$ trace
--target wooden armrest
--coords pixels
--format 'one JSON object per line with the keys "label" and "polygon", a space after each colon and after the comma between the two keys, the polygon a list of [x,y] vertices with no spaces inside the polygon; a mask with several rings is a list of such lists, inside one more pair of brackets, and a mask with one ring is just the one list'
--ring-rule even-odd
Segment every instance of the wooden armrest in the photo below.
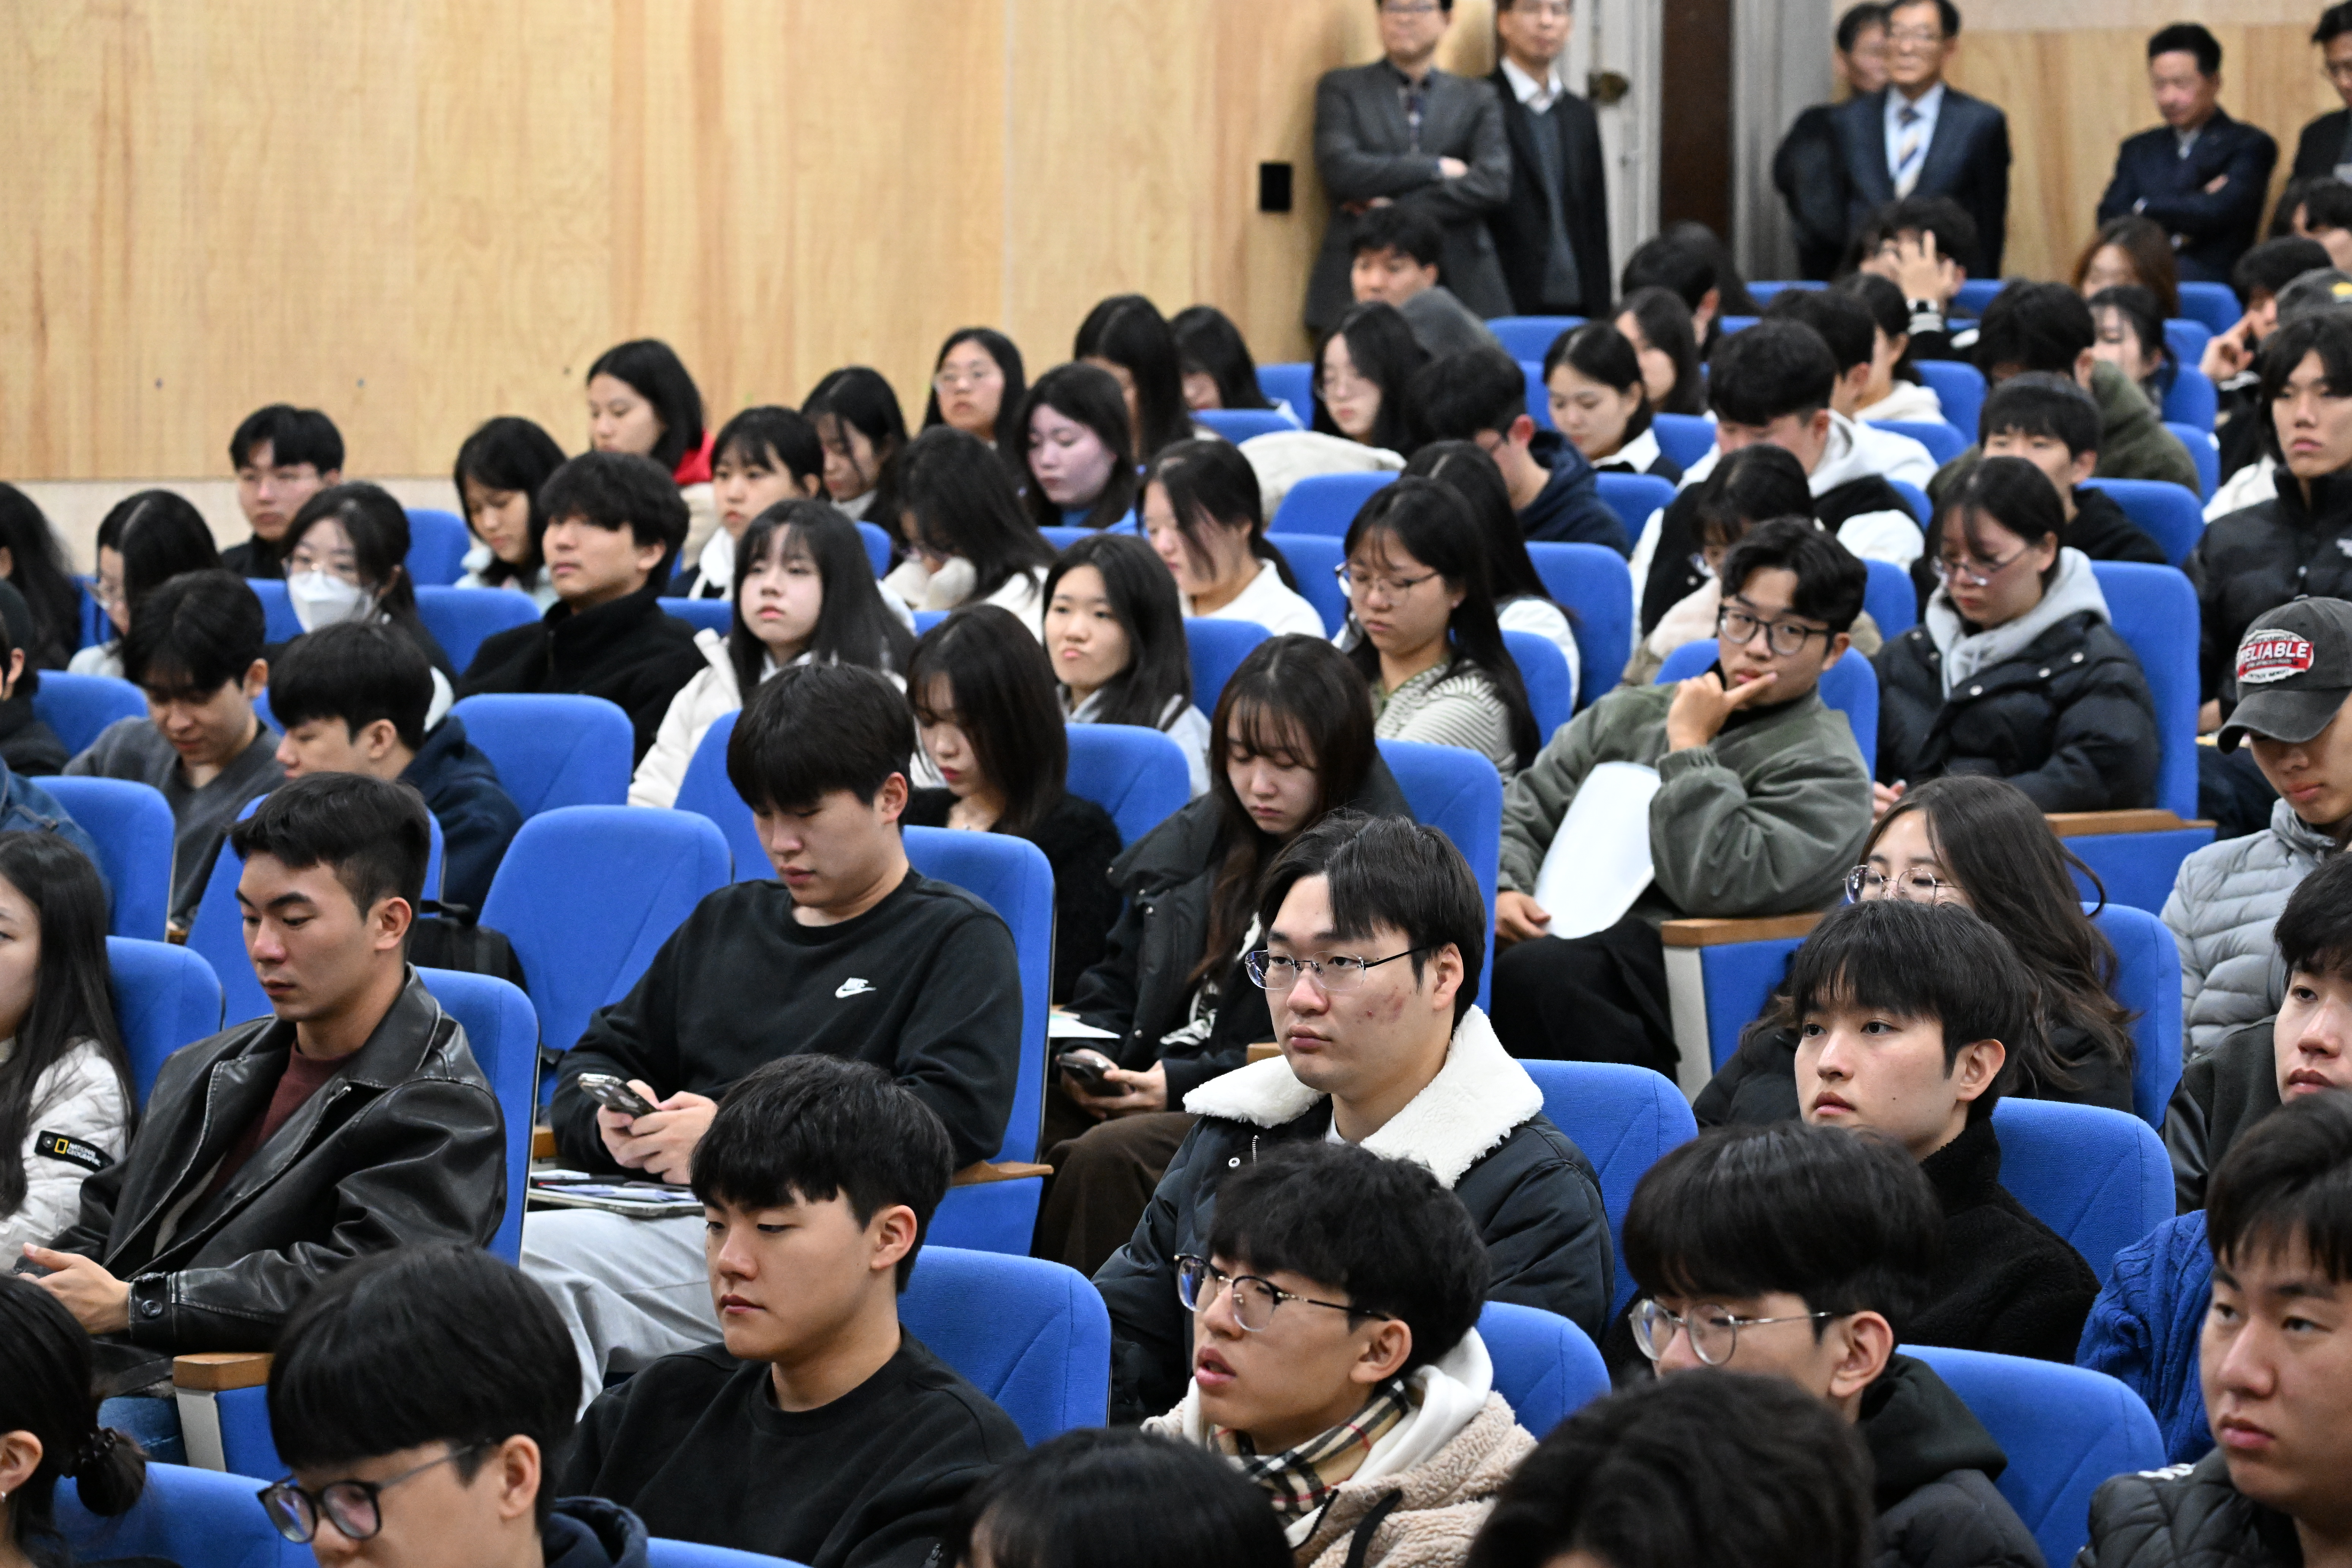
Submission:
{"label": "wooden armrest", "polygon": [[221,1392],[265,1385],[274,1359],[270,1352],[198,1352],[176,1356],[173,1360],[173,1382],[175,1388],[195,1392]]}
{"label": "wooden armrest", "polygon": [[2172,811],[2152,808],[2044,814],[2053,833],[2061,837],[2147,833],[2214,826],[2211,821],[2181,819]]}
{"label": "wooden armrest", "polygon": [[950,1181],[950,1186],[961,1186],[1045,1176],[1053,1174],[1053,1167],[1045,1163],[982,1161],[975,1163],[955,1173]]}
{"label": "wooden armrest", "polygon": [[1251,1043],[1246,1048],[1246,1061],[1252,1064],[1279,1056],[1281,1052],[1278,1042],[1269,1040]]}
{"label": "wooden armrest", "polygon": [[530,1156],[532,1160],[551,1160],[556,1157],[557,1152],[555,1138],[551,1127],[538,1125],[532,1128]]}
{"label": "wooden armrest", "polygon": [[1808,935],[1822,916],[1820,910],[1781,916],[1736,919],[1696,918],[1666,921],[1661,927],[1662,942],[1665,947],[1689,949],[1758,941],[1800,938]]}

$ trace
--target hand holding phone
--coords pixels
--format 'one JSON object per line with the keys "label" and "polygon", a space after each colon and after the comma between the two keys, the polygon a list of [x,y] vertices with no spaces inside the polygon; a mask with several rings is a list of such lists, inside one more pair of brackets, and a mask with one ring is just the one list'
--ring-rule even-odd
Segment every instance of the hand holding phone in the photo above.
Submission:
{"label": "hand holding phone", "polygon": [[1106,1074],[1117,1065],[1098,1051],[1087,1047],[1061,1052],[1055,1059],[1055,1067],[1067,1075],[1087,1093],[1098,1095],[1114,1092]]}
{"label": "hand holding phone", "polygon": [[657,1107],[623,1080],[609,1074],[583,1073],[575,1081],[581,1091],[602,1106],[621,1115],[634,1117],[652,1114]]}

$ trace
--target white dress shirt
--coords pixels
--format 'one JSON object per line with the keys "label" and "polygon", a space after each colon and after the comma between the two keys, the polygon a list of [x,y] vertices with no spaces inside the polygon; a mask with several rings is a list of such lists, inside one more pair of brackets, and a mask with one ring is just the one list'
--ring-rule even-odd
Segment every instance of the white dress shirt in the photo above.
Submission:
{"label": "white dress shirt", "polygon": [[1506,55],[1502,61],[1503,71],[1518,102],[1538,115],[1547,111],[1566,91],[1555,62],[1541,82],[1527,72]]}

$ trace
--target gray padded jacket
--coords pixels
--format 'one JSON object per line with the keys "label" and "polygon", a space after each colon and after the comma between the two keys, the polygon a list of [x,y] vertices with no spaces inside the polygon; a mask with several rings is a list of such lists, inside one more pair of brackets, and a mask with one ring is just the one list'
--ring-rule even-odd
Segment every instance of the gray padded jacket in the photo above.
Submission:
{"label": "gray padded jacket", "polygon": [[2336,847],[2331,837],[2300,819],[2283,799],[2275,803],[2268,830],[2209,845],[2183,861],[2161,915],[2180,950],[2185,1057],[2199,1056],[2214,1047],[2230,1031],[2274,1015],[2283,998],[2285,978],[2273,952],[2273,929],[2294,887]]}

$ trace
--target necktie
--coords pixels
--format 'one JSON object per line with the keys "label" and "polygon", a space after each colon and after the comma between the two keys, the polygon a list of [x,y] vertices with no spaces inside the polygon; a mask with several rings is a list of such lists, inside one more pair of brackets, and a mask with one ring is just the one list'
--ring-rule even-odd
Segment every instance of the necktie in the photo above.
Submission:
{"label": "necktie", "polygon": [[1914,105],[1906,104],[1898,111],[1899,136],[1894,188],[1898,198],[1909,196],[1916,185],[1924,161],[1925,138],[1919,127],[1920,114]]}

